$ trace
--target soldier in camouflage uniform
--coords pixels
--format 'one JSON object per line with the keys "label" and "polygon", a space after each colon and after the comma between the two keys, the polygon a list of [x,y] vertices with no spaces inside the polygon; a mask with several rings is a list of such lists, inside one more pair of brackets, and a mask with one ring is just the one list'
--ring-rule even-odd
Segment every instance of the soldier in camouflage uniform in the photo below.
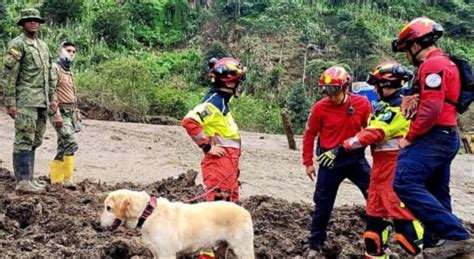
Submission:
{"label": "soldier in camouflage uniform", "polygon": [[7,108],[7,112],[15,121],[15,136],[13,156],[13,162],[14,170],[17,181],[16,190],[26,192],[40,192],[44,190],[46,183],[33,178],[35,154],[35,150],[41,145],[46,127],[48,105],[55,112],[57,108],[57,103],[54,86],[55,79],[51,75],[51,54],[46,44],[37,38],[37,33],[41,24],[45,22],[37,9],[26,9],[21,11],[21,17],[17,24],[23,28],[22,34],[9,42],[5,58],[2,79],[4,86],[4,101]]}
{"label": "soldier in camouflage uniform", "polygon": [[65,186],[74,186],[73,178],[74,162],[74,154],[78,149],[77,139],[75,135],[77,119],[75,115],[77,99],[76,96],[76,88],[74,82],[73,74],[70,68],[75,56],[76,49],[74,44],[66,41],[61,44],[59,50],[59,59],[52,67],[52,75],[57,78],[56,93],[59,108],[55,114],[51,116],[51,121],[56,130],[58,141],[57,153],[54,159],[50,163],[50,176],[52,184],[65,184]]}

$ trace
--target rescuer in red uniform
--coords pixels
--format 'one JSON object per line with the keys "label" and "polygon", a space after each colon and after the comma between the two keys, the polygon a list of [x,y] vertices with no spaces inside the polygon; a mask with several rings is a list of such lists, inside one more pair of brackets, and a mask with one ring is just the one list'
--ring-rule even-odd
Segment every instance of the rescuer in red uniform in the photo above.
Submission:
{"label": "rescuer in red uniform", "polygon": [[319,164],[316,187],[313,199],[315,203],[315,209],[313,213],[309,239],[310,250],[309,257],[314,257],[321,253],[327,235],[326,230],[334,204],[338,188],[342,181],[347,178],[357,186],[365,197],[369,183],[370,169],[364,155],[364,148],[350,153],[345,151],[342,145],[343,141],[353,136],[366,126],[371,112],[370,102],[365,97],[349,94],[348,89],[351,85],[352,81],[350,76],[345,69],[339,66],[334,66],[324,71],[320,78],[319,88],[327,95],[313,106],[308,119],[303,139],[303,163],[306,167],[306,173],[312,181],[316,176],[316,171],[313,162],[314,145],[316,137],[318,137],[318,146],[316,152]]}
{"label": "rescuer in red uniform", "polygon": [[423,243],[423,228],[410,211],[398,198],[393,189],[393,182],[399,149],[399,141],[406,135],[410,122],[402,115],[400,107],[402,100],[401,89],[403,84],[412,79],[413,73],[403,66],[395,62],[388,62],[378,65],[368,76],[367,83],[374,86],[379,100],[372,114],[368,127],[358,133],[353,137],[345,140],[343,146],[348,151],[353,151],[370,145],[373,159],[373,164],[368,192],[366,211],[367,212],[366,229],[363,236],[367,258],[388,258],[387,252],[390,233],[390,227],[393,223],[395,233],[394,238],[408,253],[414,256],[421,252]]}
{"label": "rescuer in red uniform", "polygon": [[[397,52],[405,52],[407,58],[410,63],[418,67],[418,71],[414,80],[414,88],[419,96],[419,103],[417,108],[409,107],[403,107],[403,111],[414,111],[416,115],[412,120],[406,137],[400,141],[401,151],[399,155],[394,182],[394,190],[405,205],[409,208],[425,227],[424,244],[425,248],[442,249],[446,258],[451,255],[445,254],[453,248],[460,253],[468,252],[474,250],[474,244],[473,240],[460,221],[452,212],[451,199],[449,192],[450,166],[460,147],[459,137],[457,131],[457,115],[455,106],[447,101],[457,101],[460,91],[460,77],[458,68],[442,50],[435,45],[436,41],[444,34],[441,25],[425,17],[421,17],[413,20],[403,27],[399,35],[392,43],[393,50]],[[407,112],[411,116],[413,112]]]}

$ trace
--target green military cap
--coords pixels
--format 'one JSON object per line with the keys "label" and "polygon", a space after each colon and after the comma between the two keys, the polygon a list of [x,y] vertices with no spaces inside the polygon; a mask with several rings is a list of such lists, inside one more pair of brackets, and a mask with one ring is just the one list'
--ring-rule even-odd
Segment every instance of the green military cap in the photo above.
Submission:
{"label": "green military cap", "polygon": [[21,17],[17,23],[17,25],[22,26],[25,21],[30,20],[35,20],[39,22],[40,23],[45,23],[45,20],[40,16],[40,12],[36,9],[32,8],[28,8],[30,9],[25,9],[21,10],[20,15],[21,13]]}

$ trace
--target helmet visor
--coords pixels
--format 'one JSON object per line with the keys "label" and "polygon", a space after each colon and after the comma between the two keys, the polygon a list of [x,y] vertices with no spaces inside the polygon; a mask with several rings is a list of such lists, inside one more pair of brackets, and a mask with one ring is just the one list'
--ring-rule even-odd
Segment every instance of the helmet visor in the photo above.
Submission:
{"label": "helmet visor", "polygon": [[368,75],[366,81],[369,85],[376,85],[376,84],[379,79],[372,73],[368,73]]}
{"label": "helmet visor", "polygon": [[395,38],[392,42],[392,51],[395,52],[404,52],[405,50],[406,49],[402,48],[400,40],[396,39]]}
{"label": "helmet visor", "polygon": [[338,93],[343,89],[340,86],[336,85],[320,85],[319,90],[320,93],[325,95],[330,96]]}

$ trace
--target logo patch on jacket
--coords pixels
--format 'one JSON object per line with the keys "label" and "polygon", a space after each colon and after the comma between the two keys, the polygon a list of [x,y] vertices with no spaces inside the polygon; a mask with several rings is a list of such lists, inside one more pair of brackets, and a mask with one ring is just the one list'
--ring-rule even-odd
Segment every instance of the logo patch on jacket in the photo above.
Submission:
{"label": "logo patch on jacket", "polygon": [[18,50],[14,48],[11,48],[6,52],[10,55],[17,60],[20,60],[21,58],[21,52]]}
{"label": "logo patch on jacket", "polygon": [[425,89],[428,90],[439,90],[441,89],[442,79],[442,72],[438,73],[432,73],[426,76],[425,83]]}
{"label": "logo patch on jacket", "polygon": [[201,121],[205,121],[203,120],[212,113],[211,112],[206,106],[205,109],[201,112],[197,112],[198,116],[200,117]]}
{"label": "logo patch on jacket", "polygon": [[382,115],[381,116],[380,121],[385,122],[385,123],[390,124],[394,117],[395,117],[395,113],[391,111],[388,111]]}

